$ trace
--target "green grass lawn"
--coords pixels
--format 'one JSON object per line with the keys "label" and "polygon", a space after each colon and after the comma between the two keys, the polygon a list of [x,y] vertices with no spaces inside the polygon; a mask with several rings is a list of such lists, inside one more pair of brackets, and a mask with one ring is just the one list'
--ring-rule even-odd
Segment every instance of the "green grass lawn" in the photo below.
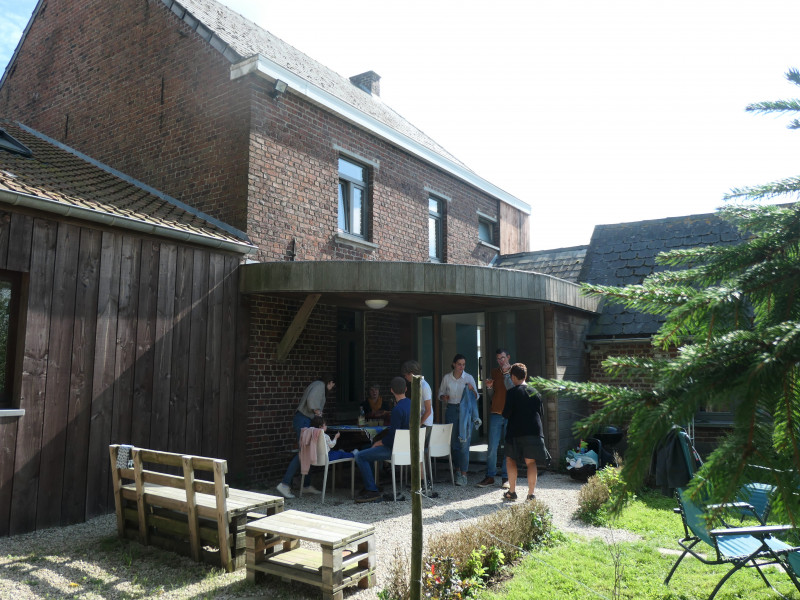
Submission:
{"label": "green grass lawn", "polygon": [[[608,598],[676,600],[706,599],[728,568],[724,565],[708,567],[690,556],[684,559],[667,587],[662,582],[678,556],[674,554],[666,554],[658,549],[678,550],[677,540],[683,531],[679,516],[672,512],[675,501],[653,493],[640,496],[612,523],[612,527],[625,529],[641,534],[643,541],[609,544],[599,540],[587,541],[576,536],[550,549],[532,552],[513,571],[513,577],[494,589],[484,591],[479,597],[483,600],[546,600]],[[732,576],[715,598],[719,600],[743,599],[755,600],[780,598],[767,587],[754,569],[743,569]],[[785,574],[769,566],[766,572],[771,582],[787,597],[800,600],[800,594]],[[615,580],[620,584],[615,595]]]}

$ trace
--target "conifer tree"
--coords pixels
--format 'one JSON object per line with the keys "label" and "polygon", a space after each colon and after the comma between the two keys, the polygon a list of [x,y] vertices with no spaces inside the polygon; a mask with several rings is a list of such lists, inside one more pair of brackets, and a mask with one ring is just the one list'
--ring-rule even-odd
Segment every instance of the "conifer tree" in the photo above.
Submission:
{"label": "conifer tree", "polygon": [[[583,438],[606,424],[628,423],[628,445],[622,475],[628,490],[634,491],[644,483],[654,447],[674,424],[688,424],[701,406],[734,407],[733,425],[708,458],[691,487],[717,502],[731,501],[744,483],[756,480],[777,486],[773,509],[797,526],[800,508],[800,204],[760,206],[757,201],[785,197],[788,203],[800,194],[800,176],[755,187],[731,190],[718,216],[739,228],[743,241],[739,245],[680,249],[661,254],[656,261],[672,269],[652,274],[641,284],[622,287],[583,285],[585,293],[641,311],[666,317],[652,343],[656,348],[678,350],[663,358],[622,356],[605,360],[602,367],[612,376],[630,380],[647,377],[654,382],[652,389],[645,391],[622,386],[537,379],[532,383],[545,391],[572,395],[602,404],[601,408],[576,426]],[[745,110],[758,113],[800,113],[800,99],[752,104]],[[786,74],[789,81],[800,86],[800,72],[793,69]],[[795,118],[788,127],[800,130],[800,121]]]}

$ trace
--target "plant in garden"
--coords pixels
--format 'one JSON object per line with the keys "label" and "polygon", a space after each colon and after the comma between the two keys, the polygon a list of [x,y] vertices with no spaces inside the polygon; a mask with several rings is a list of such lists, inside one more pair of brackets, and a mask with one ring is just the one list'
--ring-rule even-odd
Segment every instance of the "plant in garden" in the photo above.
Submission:
{"label": "plant in garden", "polygon": [[[633,492],[641,486],[648,471],[652,450],[674,424],[688,424],[701,406],[734,407],[734,423],[729,433],[723,438],[691,485],[696,492],[701,486],[712,501],[725,502],[732,499],[742,484],[754,476],[747,466],[755,464],[768,468],[760,473],[778,490],[773,507],[796,526],[800,512],[800,395],[800,204],[785,206],[758,206],[755,201],[800,194],[800,176],[760,186],[733,190],[726,197],[731,203],[719,211],[719,217],[737,226],[743,241],[736,245],[678,249],[659,255],[658,262],[673,269],[651,274],[639,285],[620,287],[584,285],[584,292],[640,311],[663,316],[664,321],[652,343],[658,350],[677,350],[664,356],[608,358],[602,365],[611,376],[623,379],[646,378],[654,382],[650,391],[621,386],[536,379],[534,385],[547,392],[568,394],[602,404],[598,411],[578,424],[577,433],[584,438],[606,424],[628,423],[628,447],[622,473],[625,488]],[[800,100],[753,103],[746,109],[755,112],[800,112]],[[787,80],[800,86],[800,71],[789,70]],[[800,130],[800,120],[794,119],[788,127]],[[618,508],[625,496],[618,496]]]}

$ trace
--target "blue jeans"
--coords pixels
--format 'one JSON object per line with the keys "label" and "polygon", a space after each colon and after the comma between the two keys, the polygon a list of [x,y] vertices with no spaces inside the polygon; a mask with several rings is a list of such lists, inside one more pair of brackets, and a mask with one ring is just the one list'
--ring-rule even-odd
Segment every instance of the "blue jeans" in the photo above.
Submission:
{"label": "blue jeans", "polygon": [[[497,455],[500,442],[505,439],[507,425],[508,421],[499,414],[493,413],[490,415],[487,454],[487,477],[494,477],[497,472]],[[502,462],[501,474],[502,478],[507,478],[505,455],[505,449],[501,458]]]}
{"label": "blue jeans", "polygon": [[364,488],[368,491],[373,492],[377,492],[377,486],[375,482],[372,468],[375,461],[381,461],[391,458],[392,450],[384,445],[379,446],[375,446],[359,452],[356,459],[356,463],[361,473]]}
{"label": "blue jeans", "polygon": [[451,452],[455,468],[465,474],[468,470],[470,441],[462,442],[459,441],[459,426],[460,404],[448,404],[446,408],[445,417],[445,423],[453,423],[451,435]]}
{"label": "blue jeans", "polygon": [[292,426],[295,432],[298,443],[299,444],[300,437],[301,431],[304,428],[310,427],[311,419],[299,412],[295,412]]}

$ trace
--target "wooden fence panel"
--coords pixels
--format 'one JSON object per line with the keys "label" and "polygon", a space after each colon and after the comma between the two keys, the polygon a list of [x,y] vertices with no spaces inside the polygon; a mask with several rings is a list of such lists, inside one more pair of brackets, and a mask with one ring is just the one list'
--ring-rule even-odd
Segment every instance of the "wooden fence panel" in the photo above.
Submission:
{"label": "wooden fence panel", "polygon": [[50,310],[52,298],[52,282],[55,259],[56,222],[37,219],[33,221],[31,239],[29,299],[23,365],[24,376],[21,385],[20,407],[27,412],[18,425],[18,439],[15,460],[15,477],[12,499],[10,534],[29,531],[35,528],[41,454],[42,422],[44,416]]}
{"label": "wooden fence panel", "polygon": [[67,524],[79,522],[86,518],[86,495],[87,471],[90,467],[89,452],[90,424],[97,321],[97,307],[99,284],[102,235],[98,230],[84,228],[81,232],[77,271],[77,282],[73,336],[73,351],[69,390],[68,420],[66,426],[66,446],[69,450],[69,459],[65,464],[62,500],[62,523]]}
{"label": "wooden fence panel", "polygon": [[114,369],[115,381],[114,387],[111,438],[111,442],[127,444],[131,441],[134,368],[136,355],[136,320],[138,309],[141,245],[141,239],[123,235],[120,269],[120,282]]}
{"label": "wooden fence panel", "polygon": [[49,343],[42,442],[41,461],[36,525],[38,529],[55,526],[61,524],[62,496],[66,446],[66,429],[69,413],[69,397],[73,339],[73,325],[75,312],[76,276],[80,235],[80,228],[62,223],[58,227],[53,277]]}
{"label": "wooden fence panel", "polygon": [[188,383],[188,365],[190,337],[190,319],[192,292],[193,253],[191,248],[178,247],[177,274],[175,290],[175,306],[171,376],[169,423],[169,451],[183,453],[185,449]]}
{"label": "wooden fence panel", "polygon": [[202,372],[205,366],[208,299],[208,252],[197,248],[194,252],[192,282],[190,322],[190,335],[187,392],[186,441],[185,453],[200,454],[202,450],[202,440],[205,435],[203,429],[204,395],[205,378]]}
{"label": "wooden fence panel", "polygon": [[102,235],[102,242],[97,311],[97,325],[95,347],[95,361],[93,367],[93,394],[91,410],[91,425],[89,439],[89,458],[87,480],[87,515],[91,517],[106,512],[108,496],[107,492],[110,475],[107,456],[111,435],[115,369],[114,365],[119,301],[120,264],[122,247],[122,237],[105,231]]}
{"label": "wooden fence panel", "polygon": [[19,420],[16,416],[4,418],[0,417],[0,536],[7,536],[10,532],[11,506],[15,469],[15,463],[17,432]]}
{"label": "wooden fence panel", "polygon": [[[243,458],[246,435],[246,403],[242,406],[239,401],[241,397],[237,394],[242,390],[238,386],[244,386],[244,395],[247,393],[246,363],[242,369],[240,350],[236,343],[237,337],[242,331],[241,324],[238,319],[238,310],[240,297],[238,291],[238,257],[227,256],[225,260],[223,327],[220,348],[221,353],[220,396],[219,450],[223,457],[236,462],[236,444],[241,443],[240,448]],[[241,411],[237,416],[236,410]],[[243,467],[239,462],[239,468]]]}
{"label": "wooden fence panel", "polygon": [[30,267],[30,263],[33,228],[33,218],[29,216],[16,213],[12,213],[9,232],[10,238],[14,243],[9,242],[7,261],[7,269],[24,272],[28,272]]}
{"label": "wooden fence panel", "polygon": [[159,269],[156,326],[154,352],[154,382],[152,398],[152,414],[150,436],[150,447],[157,450],[168,450],[168,445],[171,384],[170,370],[172,362],[173,334],[173,327],[175,311],[175,299],[177,248],[174,244],[162,244],[159,257]]}
{"label": "wooden fence panel", "polygon": [[218,436],[219,432],[221,351],[220,344],[223,329],[222,318],[224,295],[223,285],[224,279],[225,259],[221,254],[211,254],[209,264],[208,291],[208,305],[206,337],[207,345],[204,369],[204,390],[203,441],[202,456],[221,456]]}
{"label": "wooden fence panel", "polygon": [[141,263],[136,340],[136,358],[133,393],[133,409],[131,439],[133,445],[146,448],[150,448],[150,425],[153,407],[155,334],[156,326],[159,271],[159,244],[151,240],[143,240],[142,245]]}

